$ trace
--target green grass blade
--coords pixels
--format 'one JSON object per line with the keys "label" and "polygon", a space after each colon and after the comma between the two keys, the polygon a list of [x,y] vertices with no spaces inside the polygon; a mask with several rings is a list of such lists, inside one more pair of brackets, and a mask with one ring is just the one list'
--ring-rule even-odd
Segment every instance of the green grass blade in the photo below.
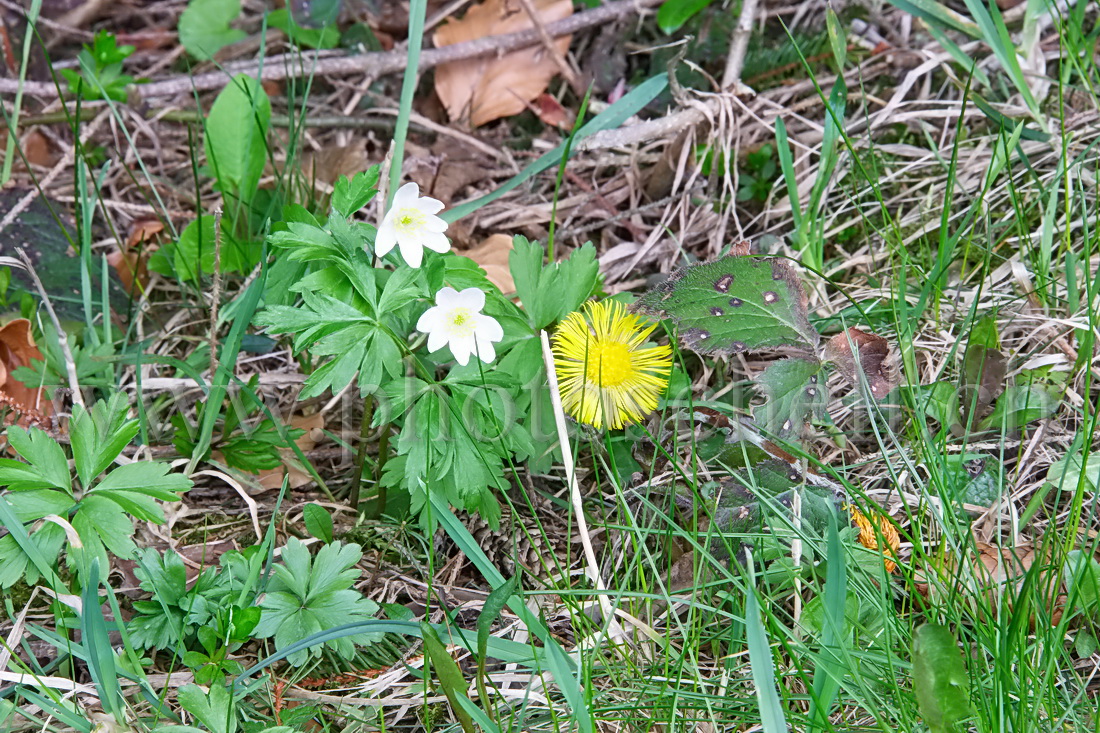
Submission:
{"label": "green grass blade", "polygon": [[547,665],[569,706],[574,721],[581,733],[592,733],[595,729],[592,715],[589,711],[584,696],[584,690],[574,671],[574,666],[572,661],[557,642],[553,641],[546,646],[547,658]]}
{"label": "green grass blade", "polygon": [[748,574],[748,586],[745,598],[746,634],[752,678],[755,685],[763,733],[788,733],[789,729],[785,718],[785,714],[778,694],[774,672],[774,661],[761,618],[752,561],[750,552],[747,562]]}
{"label": "green grass blade", "polygon": [[393,141],[394,145],[390,167],[386,206],[390,204],[396,191],[401,186],[404,151],[418,78],[418,70],[424,30],[427,0],[409,0],[409,15],[407,59]]}
{"label": "green grass blade", "polygon": [[790,202],[793,223],[796,230],[802,230],[802,213],[798,194],[796,173],[794,169],[792,153],[785,124],[780,116],[777,116],[775,122],[775,132],[777,144],[777,150],[782,174]]}
{"label": "green grass blade", "polygon": [[813,695],[810,701],[809,718],[813,729],[825,730],[829,727],[828,716],[839,690],[839,680],[843,674],[843,665],[839,655],[841,645],[845,638],[846,620],[845,616],[848,582],[843,548],[840,541],[835,512],[830,512],[826,540],[826,550],[827,568],[824,595],[824,621],[822,629],[821,650],[813,678]]}
{"label": "green grass blade", "polygon": [[32,0],[30,8],[26,14],[27,27],[24,35],[19,73],[19,84],[17,88],[9,121],[8,136],[5,152],[2,171],[0,171],[0,185],[5,185],[10,181],[13,162],[15,158],[15,149],[18,144],[17,135],[23,95],[23,88],[30,59],[31,42],[44,0]]}
{"label": "green grass blade", "polygon": [[925,21],[930,25],[936,25],[952,29],[965,34],[975,39],[982,39],[981,29],[971,19],[948,8],[934,0],[890,0],[891,4],[899,9]]}
{"label": "green grass blade", "polygon": [[221,413],[229,382],[231,381],[244,334],[261,299],[266,281],[267,268],[263,267],[259,275],[239,298],[240,306],[235,310],[231,329],[222,347],[215,376],[211,374],[211,387],[206,397],[206,405],[195,448],[187,468],[187,474],[193,473],[198,462],[210,447],[217,420]]}
{"label": "green grass blade", "polygon": [[82,608],[80,619],[82,641],[88,655],[88,668],[104,709],[109,712],[119,724],[126,725],[126,718],[123,711],[121,689],[119,685],[114,653],[110,640],[106,622],[98,596],[100,581],[99,559],[93,557],[88,568],[85,585],[81,592]]}
{"label": "green grass blade", "polygon": [[13,509],[4,497],[0,495],[0,526],[6,528],[20,548],[28,557],[48,586],[57,592],[68,592],[67,586],[63,583],[54,570],[55,560],[48,560],[30,537],[23,524],[15,514]]}
{"label": "green grass blade", "polygon": [[460,699],[468,699],[466,692],[467,685],[461,670],[449,653],[434,628],[426,622],[420,622],[421,635],[427,655],[435,669],[436,675],[453,712],[465,733],[474,733],[473,721],[469,714],[461,704]]}

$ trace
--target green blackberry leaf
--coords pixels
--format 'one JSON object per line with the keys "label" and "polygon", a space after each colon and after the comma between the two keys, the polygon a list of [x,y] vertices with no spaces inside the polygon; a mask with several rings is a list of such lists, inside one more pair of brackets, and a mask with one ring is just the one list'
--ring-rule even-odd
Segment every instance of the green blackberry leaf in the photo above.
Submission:
{"label": "green blackberry leaf", "polygon": [[668,280],[642,296],[635,307],[638,311],[659,317],[668,317],[678,325],[681,343],[697,353],[726,355],[786,346],[798,347],[812,353],[818,342],[818,335],[808,321],[802,287],[791,265],[784,260],[747,255],[731,255],[712,262],[689,266],[671,275]]}
{"label": "green blackberry leaf", "polygon": [[823,367],[819,361],[798,358],[790,358],[775,362],[759,375],[758,382],[768,402],[754,410],[754,418],[768,431],[781,437],[800,431],[811,412],[820,413],[824,407],[824,385],[819,376]]}

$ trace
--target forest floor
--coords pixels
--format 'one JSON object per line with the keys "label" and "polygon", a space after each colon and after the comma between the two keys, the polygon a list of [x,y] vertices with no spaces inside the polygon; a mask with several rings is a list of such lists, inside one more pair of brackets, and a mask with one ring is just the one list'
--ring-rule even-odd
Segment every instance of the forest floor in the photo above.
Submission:
{"label": "forest floor", "polygon": [[[1096,423],[1100,321],[1100,7],[1050,0],[841,2],[590,0],[231,1],[0,0],[0,95],[10,135],[0,170],[0,400],[8,430],[0,499],[0,720],[8,730],[236,730],[1040,731],[1096,729],[1100,662]],[[564,410],[549,382],[541,340],[590,300],[627,306],[658,324],[639,344],[672,358],[655,404],[618,427],[575,418],[558,351]],[[502,336],[468,357],[439,349],[423,315],[447,286],[476,296]],[[442,206],[450,253],[382,247],[396,190],[409,181]]]}

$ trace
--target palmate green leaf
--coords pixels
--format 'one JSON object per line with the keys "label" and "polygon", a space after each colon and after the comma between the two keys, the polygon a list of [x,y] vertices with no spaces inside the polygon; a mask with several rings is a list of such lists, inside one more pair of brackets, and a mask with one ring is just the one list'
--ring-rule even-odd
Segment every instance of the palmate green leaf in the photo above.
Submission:
{"label": "palmate green leaf", "polygon": [[17,426],[10,426],[7,431],[8,442],[28,464],[6,459],[0,460],[0,485],[5,485],[13,491],[43,488],[60,488],[71,494],[71,479],[68,464],[68,460],[59,444],[45,432],[37,428],[31,428],[29,432]]}
{"label": "palmate green leaf", "polygon": [[[263,612],[254,634],[260,638],[274,637],[276,648],[281,650],[315,633],[373,617],[379,607],[351,588],[361,572],[354,565],[363,557],[359,545],[334,542],[323,546],[314,559],[310,557],[308,548],[294,537],[282,549],[282,563],[274,567],[275,572],[262,603]],[[329,641],[326,645],[347,659],[355,652],[354,643],[365,644],[377,640],[377,635],[361,634]],[[291,664],[302,665],[311,656],[320,656],[320,646],[290,654],[287,658]]]}
{"label": "palmate green leaf", "polygon": [[970,716],[969,682],[963,658],[956,641],[955,635],[943,625],[925,624],[916,630],[913,643],[913,683],[918,705],[925,722],[933,733],[945,733],[956,729],[956,724]]}
{"label": "palmate green leaf", "polygon": [[822,370],[822,364],[816,360],[791,358],[774,362],[758,376],[757,381],[768,400],[765,404],[753,410],[753,417],[768,431],[777,435],[785,436],[801,430],[808,416],[821,413],[826,403],[824,382],[820,377]]}
{"label": "palmate green leaf", "polygon": [[509,257],[510,270],[516,285],[516,294],[523,303],[533,327],[539,329],[561,319],[578,308],[593,292],[599,281],[599,270],[595,248],[589,243],[575,250],[570,257],[560,262],[543,265],[544,249],[537,243],[533,243],[521,236],[516,236]]}
{"label": "palmate green leaf", "polygon": [[99,401],[89,410],[85,410],[79,405],[74,405],[72,419],[70,423],[70,440],[77,473],[83,487],[88,488],[94,479],[109,467],[139,431],[139,421],[128,419],[129,402],[125,393],[117,392],[107,401]]}
{"label": "palmate green leaf", "polygon": [[182,708],[193,716],[213,733],[233,733],[237,727],[237,719],[233,712],[231,695],[224,685],[212,685],[207,693],[196,685],[184,685],[178,690],[177,698]]}
{"label": "palmate green leaf", "polygon": [[359,172],[349,179],[346,175],[339,178],[334,184],[331,202],[333,209],[345,216],[349,216],[361,210],[377,193],[377,186],[380,176],[380,166],[376,164],[364,171]]}
{"label": "palmate green leaf", "polygon": [[808,322],[801,283],[788,261],[765,257],[731,255],[715,261],[686,267],[671,275],[665,282],[643,295],[635,306],[638,311],[659,317],[669,317],[679,326],[679,338],[684,345],[697,353],[726,355],[782,346],[795,346],[812,352],[818,343],[818,334]]}

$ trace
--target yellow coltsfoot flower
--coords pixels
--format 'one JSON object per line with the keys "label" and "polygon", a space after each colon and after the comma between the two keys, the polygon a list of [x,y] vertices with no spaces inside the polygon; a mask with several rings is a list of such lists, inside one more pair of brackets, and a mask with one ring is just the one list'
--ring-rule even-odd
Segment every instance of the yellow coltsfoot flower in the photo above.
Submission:
{"label": "yellow coltsfoot flower", "polygon": [[656,409],[658,397],[667,387],[671,366],[671,346],[645,346],[646,339],[656,326],[645,323],[640,316],[628,313],[620,302],[586,303],[582,311],[573,312],[562,321],[554,336],[553,350],[563,409],[578,421],[600,428],[606,426],[615,429],[637,422]]}
{"label": "yellow coltsfoot flower", "polygon": [[859,542],[869,549],[876,550],[880,549],[878,538],[880,534],[886,542],[887,548],[882,549],[885,568],[889,574],[896,570],[896,564],[891,558],[896,557],[901,542],[896,528],[885,516],[875,515],[873,519],[869,518],[852,505],[848,506],[853,521],[859,529]]}

